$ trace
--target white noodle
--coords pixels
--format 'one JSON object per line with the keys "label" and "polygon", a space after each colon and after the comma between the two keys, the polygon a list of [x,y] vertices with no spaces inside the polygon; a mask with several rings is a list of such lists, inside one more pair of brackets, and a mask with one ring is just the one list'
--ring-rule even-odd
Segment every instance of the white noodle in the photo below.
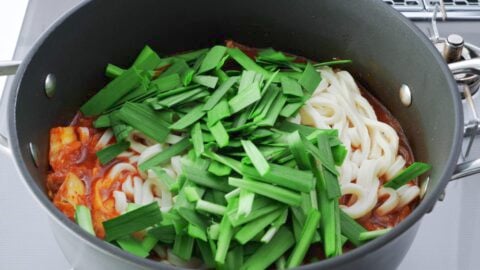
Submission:
{"label": "white noodle", "polygon": [[[312,96],[301,109],[299,115],[301,119],[301,124],[314,126],[318,128],[333,128],[339,130],[339,138],[347,148],[348,152],[345,161],[339,169],[340,174],[339,178],[342,194],[352,194],[356,200],[351,206],[341,206],[345,212],[354,218],[359,218],[368,214],[374,209],[379,196],[390,196],[376,211],[377,215],[384,215],[409,203],[418,196],[419,190],[417,186],[406,186],[396,191],[392,189],[380,188],[380,179],[390,179],[405,167],[405,159],[398,154],[399,138],[395,130],[387,124],[378,121],[374,109],[362,95],[352,76],[346,71],[335,72],[330,68],[326,67],[319,70],[322,80]],[[288,121],[296,122],[297,118],[292,118]]]}
{"label": "white noodle", "polygon": [[143,180],[140,178],[135,176],[133,179],[134,198],[134,203],[139,204],[143,203],[142,202],[143,194]]}
{"label": "white noodle", "polygon": [[127,205],[127,198],[125,193],[121,191],[115,191],[114,190],[113,195],[115,202],[115,209],[121,214],[122,214],[126,211]]}
{"label": "white noodle", "polygon": [[107,129],[102,135],[98,141],[95,147],[96,149],[100,149],[105,147],[110,141],[113,136],[113,133],[111,129]]}
{"label": "white noodle", "polygon": [[388,197],[386,201],[380,206],[375,210],[376,214],[380,216],[383,216],[389,213],[395,209],[399,203],[399,198],[397,193],[394,189],[381,187],[378,192],[379,197],[383,196],[388,195]]}

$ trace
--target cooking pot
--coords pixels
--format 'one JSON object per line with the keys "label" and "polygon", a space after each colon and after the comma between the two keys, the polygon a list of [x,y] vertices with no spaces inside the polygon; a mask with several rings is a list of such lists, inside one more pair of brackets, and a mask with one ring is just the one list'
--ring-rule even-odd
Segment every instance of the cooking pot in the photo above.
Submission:
{"label": "cooking pot", "polygon": [[[55,236],[62,250],[74,269],[174,269],[170,265],[134,256],[85,232],[56,208],[46,194],[45,182],[48,169],[48,151],[49,129],[55,126],[67,125],[84,102],[108,81],[103,75],[105,67],[109,62],[128,67],[142,47],[148,44],[158,52],[167,54],[206,47],[230,39],[255,47],[271,47],[318,61],[329,60],[334,57],[353,60],[353,64],[345,67],[363,85],[386,106],[401,123],[417,160],[433,165],[429,178],[421,180],[426,194],[416,209],[402,222],[387,234],[341,256],[299,267],[303,269],[393,269],[398,266],[413,241],[423,215],[431,210],[450,179],[460,177],[478,172],[479,161],[456,166],[461,146],[463,127],[462,108],[456,84],[451,72],[434,46],[409,20],[378,0],[345,0],[299,1],[277,0],[255,1],[251,0],[237,1],[213,0],[195,1],[179,0],[173,1],[145,0],[139,1],[117,0],[93,0],[83,2],[57,20],[39,39],[18,68],[13,86],[5,95],[8,112],[8,132],[0,136],[0,141],[15,161],[20,176],[49,215]],[[0,74],[12,73],[16,68],[15,64],[3,62]],[[471,62],[453,65],[454,70],[476,68]]]}

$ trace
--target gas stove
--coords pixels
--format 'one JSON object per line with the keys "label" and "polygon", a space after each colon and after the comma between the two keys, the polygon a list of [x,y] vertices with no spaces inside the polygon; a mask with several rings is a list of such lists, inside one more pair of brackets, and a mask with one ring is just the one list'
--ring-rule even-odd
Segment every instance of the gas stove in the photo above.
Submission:
{"label": "gas stove", "polygon": [[[471,270],[480,268],[480,233],[476,228],[480,227],[480,200],[477,195],[480,185],[479,176],[471,176],[459,181],[454,181],[449,184],[441,202],[437,203],[433,212],[425,216],[413,245],[399,269],[461,269]],[[33,199],[19,179],[10,158],[0,152],[0,181],[3,188],[0,191],[0,212],[3,216],[0,220],[0,269],[31,269],[35,268],[57,270],[71,269],[55,242],[44,212]],[[412,20],[436,45],[448,61],[453,62],[477,57],[480,53],[480,11],[480,0],[383,0]],[[42,32],[57,18],[64,12],[82,0],[30,0],[15,51],[14,59],[22,59]],[[480,133],[479,120],[480,106],[479,75],[465,69],[462,74],[456,75],[459,85],[459,93],[463,98],[465,121],[465,133],[464,148],[458,163],[466,162],[480,158],[480,143],[476,138]],[[5,130],[5,117],[0,117],[0,130]],[[9,78],[5,87],[11,87],[13,78]],[[0,105],[0,115],[5,115],[4,106]],[[4,7],[0,1],[0,8],[8,8],[8,4]]]}

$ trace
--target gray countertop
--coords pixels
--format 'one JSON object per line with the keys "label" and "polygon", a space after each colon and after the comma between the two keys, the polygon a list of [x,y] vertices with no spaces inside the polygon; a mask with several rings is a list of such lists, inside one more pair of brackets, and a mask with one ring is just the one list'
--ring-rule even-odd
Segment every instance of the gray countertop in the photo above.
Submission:
{"label": "gray countertop", "polygon": [[[480,187],[480,180],[477,175],[463,180],[450,183],[446,191],[446,197],[444,201],[437,204],[433,212],[425,216],[420,229],[413,245],[399,269],[461,269],[472,270],[480,268],[480,246],[480,232],[475,228],[480,228],[480,209],[478,191]],[[63,256],[55,241],[44,211],[33,198],[19,177],[9,155],[0,151],[0,214],[0,269],[20,270],[25,269],[36,269],[63,270],[71,268]],[[27,12],[15,55],[15,59],[21,59],[46,27],[67,9],[77,4],[81,0],[31,0]],[[448,33],[455,32],[459,29],[466,30],[462,34],[472,42],[480,44],[480,34],[477,30],[479,23],[460,22],[439,26]],[[0,106],[0,131],[5,130],[5,106]],[[480,142],[475,142],[472,156],[480,157]],[[420,27],[424,30],[428,23],[419,23]],[[8,88],[11,84],[11,77],[6,84]]]}

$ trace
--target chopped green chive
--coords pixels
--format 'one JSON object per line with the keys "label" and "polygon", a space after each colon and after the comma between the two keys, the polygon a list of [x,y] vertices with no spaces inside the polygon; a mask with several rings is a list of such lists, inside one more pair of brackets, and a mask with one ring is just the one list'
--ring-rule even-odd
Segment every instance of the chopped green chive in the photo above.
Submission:
{"label": "chopped green chive", "polygon": [[96,152],[96,154],[101,164],[106,164],[114,159],[120,154],[128,149],[130,145],[130,143],[126,141],[122,141],[112,145],[108,146],[101,150]]}
{"label": "chopped green chive", "polygon": [[236,178],[229,177],[228,183],[233,186],[253,192],[264,196],[284,203],[289,205],[296,206],[300,205],[301,201],[301,197],[300,194],[283,188],[278,187],[268,184],[259,182],[252,180],[244,180]]}
{"label": "chopped green chive", "polygon": [[253,255],[248,258],[240,269],[265,269],[272,264],[284,254],[288,250],[295,244],[295,240],[291,232],[284,225],[277,233],[270,242],[261,246]]}
{"label": "chopped green chive", "polygon": [[208,52],[202,62],[198,71],[198,73],[205,73],[203,72],[209,71],[217,67],[222,60],[227,50],[228,49],[224,46],[213,46]]}
{"label": "chopped green chive", "polygon": [[159,142],[164,142],[169,133],[168,126],[170,125],[165,121],[163,120],[161,115],[156,112],[143,104],[126,103],[117,113],[118,118],[134,128],[142,132],[149,137]]}
{"label": "chopped green chive", "polygon": [[387,229],[382,229],[373,231],[361,232],[359,236],[359,240],[362,241],[368,241],[374,239],[383,235],[387,233],[392,229],[390,228],[385,228]]}
{"label": "chopped green chive", "polygon": [[104,227],[106,236],[105,239],[108,241],[116,240],[123,237],[135,232],[145,229],[161,221],[162,218],[158,203],[154,201],[153,203],[143,206],[137,209],[131,211],[112,219],[103,222]]}
{"label": "chopped green chive", "polygon": [[296,245],[288,261],[288,268],[299,266],[303,261],[312,241],[318,225],[320,220],[320,212],[314,209],[312,209],[308,214],[304,225],[303,226],[300,239]]}
{"label": "chopped green chive", "polygon": [[201,210],[207,212],[218,215],[224,215],[226,208],[227,207],[213,203],[203,200],[198,200],[196,203],[196,208],[197,210]]}
{"label": "chopped green chive", "polygon": [[93,227],[91,213],[89,208],[83,205],[77,205],[75,209],[75,220],[80,227],[89,233],[95,236],[95,233]]}
{"label": "chopped green chive", "polygon": [[299,82],[308,93],[313,93],[319,84],[321,80],[321,78],[320,73],[319,73],[315,70],[314,66],[309,63],[308,63],[298,82]]}
{"label": "chopped green chive", "polygon": [[93,116],[98,115],[102,113],[112,106],[117,101],[125,95],[131,90],[139,86],[144,78],[138,70],[134,68],[132,68],[122,73],[119,77],[117,77],[95,95],[82,106],[79,110],[86,116]]}
{"label": "chopped green chive", "polygon": [[244,149],[251,161],[254,166],[260,174],[262,177],[270,171],[270,167],[268,163],[265,159],[262,154],[255,145],[250,141],[242,140],[241,142]]}
{"label": "chopped green chive", "polygon": [[202,105],[198,105],[189,112],[184,116],[168,127],[172,130],[182,130],[188,127],[196,122],[204,116],[205,114],[202,110]]}
{"label": "chopped green chive", "polygon": [[397,189],[402,186],[406,184],[410,181],[419,176],[425,173],[431,169],[431,165],[425,163],[419,162],[414,162],[407,168],[402,171],[396,176],[395,177],[384,184],[384,187],[388,187],[390,188]]}

